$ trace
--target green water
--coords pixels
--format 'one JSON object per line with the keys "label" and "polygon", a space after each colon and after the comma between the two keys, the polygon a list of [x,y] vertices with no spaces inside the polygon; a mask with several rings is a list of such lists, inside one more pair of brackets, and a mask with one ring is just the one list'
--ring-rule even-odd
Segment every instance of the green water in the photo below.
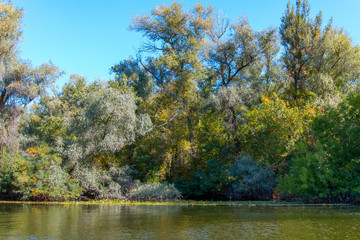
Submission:
{"label": "green water", "polygon": [[110,205],[38,205],[16,204],[0,204],[0,239],[235,239],[360,239],[360,208],[352,207],[348,208],[332,207],[256,207],[247,206],[235,207],[209,206],[132,206]]}

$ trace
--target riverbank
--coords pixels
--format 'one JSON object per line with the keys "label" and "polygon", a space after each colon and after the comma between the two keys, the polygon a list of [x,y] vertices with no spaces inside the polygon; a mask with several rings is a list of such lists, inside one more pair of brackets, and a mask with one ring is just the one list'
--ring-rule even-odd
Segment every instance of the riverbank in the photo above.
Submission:
{"label": "riverbank", "polygon": [[166,206],[170,206],[174,205],[179,206],[245,206],[256,207],[263,206],[286,207],[286,206],[293,207],[302,207],[304,206],[309,207],[330,206],[342,207],[359,206],[353,204],[333,203],[329,204],[321,203],[316,204],[312,203],[295,202],[277,201],[195,201],[189,200],[167,201],[141,201],[119,200],[94,200],[92,201],[75,201],[53,202],[48,202],[26,201],[0,201],[0,204],[45,204],[72,205],[70,204],[79,205],[143,205]]}

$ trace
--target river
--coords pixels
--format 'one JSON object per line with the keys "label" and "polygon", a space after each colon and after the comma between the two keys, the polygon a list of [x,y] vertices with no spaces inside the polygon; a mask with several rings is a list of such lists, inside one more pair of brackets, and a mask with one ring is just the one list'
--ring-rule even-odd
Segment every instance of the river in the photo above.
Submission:
{"label": "river", "polygon": [[268,239],[360,239],[360,207],[314,207],[234,206],[230,207],[220,206],[156,206],[128,205],[81,205],[71,204],[67,205],[45,204],[0,204],[0,239],[139,239]]}

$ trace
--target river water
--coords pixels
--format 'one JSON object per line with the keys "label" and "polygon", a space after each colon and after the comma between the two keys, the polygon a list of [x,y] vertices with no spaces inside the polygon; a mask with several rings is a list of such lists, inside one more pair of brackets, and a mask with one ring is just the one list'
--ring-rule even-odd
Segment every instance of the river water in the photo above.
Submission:
{"label": "river water", "polygon": [[7,204],[0,204],[0,239],[134,239],[259,239],[360,239],[360,207],[278,207],[266,206],[262,207],[246,206],[225,207],[221,206],[149,206],[97,205],[79,205]]}

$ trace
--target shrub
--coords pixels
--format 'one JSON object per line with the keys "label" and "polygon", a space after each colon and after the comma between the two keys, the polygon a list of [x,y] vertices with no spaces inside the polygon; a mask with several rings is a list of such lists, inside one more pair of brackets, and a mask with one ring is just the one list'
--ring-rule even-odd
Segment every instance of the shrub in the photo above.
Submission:
{"label": "shrub", "polygon": [[28,149],[25,157],[28,167],[20,173],[17,174],[13,183],[17,188],[23,199],[38,200],[62,200],[79,196],[82,190],[76,180],[70,177],[68,173],[61,168],[61,158],[56,154],[51,153],[51,148],[44,146],[39,146],[41,147]]}
{"label": "shrub", "polygon": [[243,200],[267,200],[272,197],[273,187],[275,183],[274,172],[268,167],[265,168],[251,159],[250,155],[244,155],[231,164],[229,166],[229,176],[231,184],[228,194],[230,199]]}
{"label": "shrub", "polygon": [[125,198],[126,194],[128,193],[129,189],[138,185],[138,181],[134,180],[134,176],[136,172],[128,166],[121,167],[117,167],[115,164],[111,164],[108,170],[102,170],[95,167],[77,166],[73,172],[73,176],[78,180],[81,186],[84,190],[82,194],[83,197],[91,199],[120,199]]}
{"label": "shrub", "polygon": [[180,198],[181,194],[181,193],[173,184],[163,183],[145,183],[147,184],[142,184],[135,188],[130,191],[129,197],[130,199],[139,200],[171,200],[175,199]]}
{"label": "shrub", "polygon": [[82,190],[76,180],[71,178],[69,174],[60,167],[61,159],[58,155],[51,152],[51,148],[44,146],[39,146],[41,147],[28,149],[24,155],[14,154],[5,154],[1,155],[0,174],[0,183],[1,199],[17,199],[21,198],[25,200],[63,200],[79,196]]}
{"label": "shrub", "polygon": [[9,199],[16,200],[13,198],[18,198],[18,193],[16,193],[17,188],[14,185],[15,180],[22,175],[23,172],[27,172],[28,164],[25,159],[21,156],[16,154],[2,154],[0,157],[0,193],[1,199]]}
{"label": "shrub", "polygon": [[190,180],[178,180],[175,182],[176,186],[184,195],[189,196],[204,198],[205,197],[216,198],[220,198],[228,184],[227,177],[228,170],[226,165],[216,160],[209,160],[207,163],[207,168],[204,170],[200,170],[194,173]]}

